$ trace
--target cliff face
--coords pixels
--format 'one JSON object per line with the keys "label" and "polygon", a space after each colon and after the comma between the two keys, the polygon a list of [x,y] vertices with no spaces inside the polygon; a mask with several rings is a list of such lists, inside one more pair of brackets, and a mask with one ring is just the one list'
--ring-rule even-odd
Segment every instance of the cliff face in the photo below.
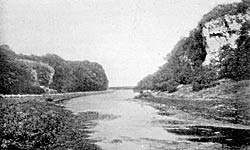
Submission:
{"label": "cliff face", "polygon": [[[250,5],[250,0],[242,0],[242,2],[219,5],[203,16],[194,29],[190,31],[189,36],[183,38],[179,40],[169,55],[167,55],[166,62],[156,73],[148,76],[139,82],[136,89],[147,89],[165,91],[173,91],[168,89],[177,88],[178,84],[192,84],[192,90],[196,91],[217,85],[216,80],[225,78],[237,81],[244,80],[250,80]],[[149,85],[151,86],[144,86]]]}
{"label": "cliff face", "polygon": [[206,50],[207,54],[204,63],[203,61],[203,65],[216,64],[216,61],[218,61],[218,56],[220,52],[220,48],[225,45],[229,44],[232,48],[236,48],[236,43],[235,45],[236,38],[237,40],[240,35],[240,27],[241,29],[243,23],[248,22],[250,21],[250,11],[249,9],[243,14],[241,13],[233,15],[227,14],[223,16],[217,18],[205,23],[202,29],[202,31],[205,41],[207,44]]}
{"label": "cliff face", "polygon": [[108,86],[108,80],[104,70],[100,64],[94,62],[86,61],[67,61],[58,56],[54,54],[48,54],[44,56],[29,55],[17,54],[13,51],[6,45],[0,45],[0,94],[40,94],[46,92],[46,93],[63,92],[76,92],[91,91],[106,90]]}

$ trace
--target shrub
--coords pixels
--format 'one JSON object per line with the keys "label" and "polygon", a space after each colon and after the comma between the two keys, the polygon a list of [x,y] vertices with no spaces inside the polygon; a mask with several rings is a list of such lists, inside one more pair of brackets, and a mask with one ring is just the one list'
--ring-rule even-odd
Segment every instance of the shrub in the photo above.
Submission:
{"label": "shrub", "polygon": [[[78,119],[74,119],[75,116],[70,111],[64,110],[64,108],[53,104],[49,104],[45,102],[40,102],[30,101],[28,102],[15,104],[3,99],[0,102],[0,149],[6,150],[11,149],[23,150],[42,149],[95,149],[99,149],[98,147],[90,143],[86,138],[86,131],[81,129],[87,129]],[[81,128],[77,127],[78,124],[81,124]],[[77,120],[80,122],[75,122]]]}
{"label": "shrub", "polygon": [[235,48],[231,48],[230,45],[226,45],[221,48],[221,52],[219,54],[220,70],[219,75],[223,78],[229,78],[237,81],[244,80],[249,80],[250,78],[250,63],[249,65],[250,59],[250,50],[249,52],[250,46],[250,37],[248,34],[250,30],[250,23],[248,22],[247,22],[242,25],[239,38],[236,41],[237,47]]}
{"label": "shrub", "polygon": [[202,89],[211,87],[216,86],[216,83],[214,82],[217,78],[217,74],[215,70],[212,70],[214,69],[208,66],[206,67],[201,68],[201,70],[197,70],[197,74],[194,78],[193,82],[192,83],[192,87],[193,91],[197,91],[202,90]]}
{"label": "shrub", "polygon": [[170,93],[175,92],[177,89],[178,83],[176,81],[172,80],[168,80],[168,81],[163,82],[157,85],[157,89],[161,91],[168,91]]}
{"label": "shrub", "polygon": [[42,87],[36,86],[33,86],[29,87],[26,91],[27,94],[41,94],[45,93],[44,89],[40,88]]}
{"label": "shrub", "polygon": [[193,81],[192,86],[192,90],[195,91],[199,91],[203,89],[202,85],[197,81]]}

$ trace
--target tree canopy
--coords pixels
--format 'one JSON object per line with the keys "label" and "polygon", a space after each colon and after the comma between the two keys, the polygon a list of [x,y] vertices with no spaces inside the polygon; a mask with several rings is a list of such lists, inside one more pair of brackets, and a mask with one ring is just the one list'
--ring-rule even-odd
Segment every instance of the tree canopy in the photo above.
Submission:
{"label": "tree canopy", "polygon": [[13,51],[6,45],[2,45],[0,48],[0,94],[22,94],[41,93],[45,92],[44,87],[56,90],[59,92],[70,92],[93,91],[106,90],[108,86],[108,80],[104,70],[100,64],[94,62],[84,61],[67,61],[60,57],[54,54],[47,54],[43,56],[17,54]]}
{"label": "tree canopy", "polygon": [[250,6],[250,2],[246,0],[241,1],[243,2],[216,6],[212,11],[211,11],[203,16],[203,17],[196,27],[190,32],[188,37],[185,37],[179,40],[170,53],[166,56],[166,63],[159,68],[156,72],[152,74],[147,76],[140,81],[135,88],[137,90],[141,90],[148,89],[153,90],[173,92],[179,84],[192,84],[194,90],[200,90],[214,85],[214,81],[215,81],[221,78],[228,78],[239,81],[239,80],[250,79],[250,38],[249,34],[250,28],[250,23],[248,22],[242,23],[242,26],[240,30],[240,35],[236,42],[237,48],[233,48],[229,45],[225,45],[221,48],[219,56],[219,65],[214,66],[210,65],[204,65],[202,64],[205,60],[207,54],[206,50],[207,46],[206,40],[203,35],[202,30],[205,23],[217,18],[227,15],[244,14],[246,13]]}

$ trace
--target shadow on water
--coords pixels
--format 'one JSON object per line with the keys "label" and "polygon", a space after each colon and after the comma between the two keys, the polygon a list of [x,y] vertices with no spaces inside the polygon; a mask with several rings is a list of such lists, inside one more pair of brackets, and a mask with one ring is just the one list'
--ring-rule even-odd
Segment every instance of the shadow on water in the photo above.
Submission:
{"label": "shadow on water", "polygon": [[168,132],[174,133],[180,135],[191,135],[196,137],[193,137],[187,139],[187,140],[195,142],[209,142],[218,143],[222,144],[223,147],[228,149],[232,148],[233,149],[241,149],[243,148],[250,149],[250,130],[248,129],[238,129],[226,127],[206,126],[187,126],[186,128],[182,129],[177,128],[171,129],[167,129]]}

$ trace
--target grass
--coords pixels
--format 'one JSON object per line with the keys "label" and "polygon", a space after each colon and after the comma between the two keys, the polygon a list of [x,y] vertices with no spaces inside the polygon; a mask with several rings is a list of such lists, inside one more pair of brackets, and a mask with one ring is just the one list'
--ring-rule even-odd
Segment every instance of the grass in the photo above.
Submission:
{"label": "grass", "polygon": [[179,100],[163,98],[146,98],[147,101],[159,103],[164,104],[168,106],[174,106],[178,109],[188,113],[192,115],[199,116],[201,116],[207,119],[212,119],[229,122],[235,124],[250,125],[250,112],[249,114],[250,107],[249,102],[246,102],[241,100],[235,99],[215,100],[204,101],[198,100]]}
{"label": "grass", "polygon": [[[250,81],[248,80],[237,82],[229,82],[223,83],[215,87],[202,90],[198,92],[193,92],[189,90],[182,89],[174,93],[169,94],[165,94],[160,97],[152,97],[144,98],[145,100],[158,103],[164,104],[168,106],[173,106],[180,110],[196,116],[201,116],[207,119],[213,119],[232,123],[236,124],[240,124],[250,126]],[[184,88],[189,88],[188,86],[184,86]],[[182,95],[181,93],[182,90]]]}
{"label": "grass", "polygon": [[62,150],[71,149],[77,149],[96,150],[100,149],[97,145],[93,144],[93,142],[88,139],[88,126],[85,124],[89,121],[94,118],[95,114],[90,115],[87,113],[82,113],[75,115],[70,111],[66,110],[63,106],[59,106],[55,104],[47,102],[35,101],[28,101],[16,102],[3,99],[0,99],[0,109],[1,113],[0,120],[0,149],[15,149],[19,150],[34,149],[58,149]]}

